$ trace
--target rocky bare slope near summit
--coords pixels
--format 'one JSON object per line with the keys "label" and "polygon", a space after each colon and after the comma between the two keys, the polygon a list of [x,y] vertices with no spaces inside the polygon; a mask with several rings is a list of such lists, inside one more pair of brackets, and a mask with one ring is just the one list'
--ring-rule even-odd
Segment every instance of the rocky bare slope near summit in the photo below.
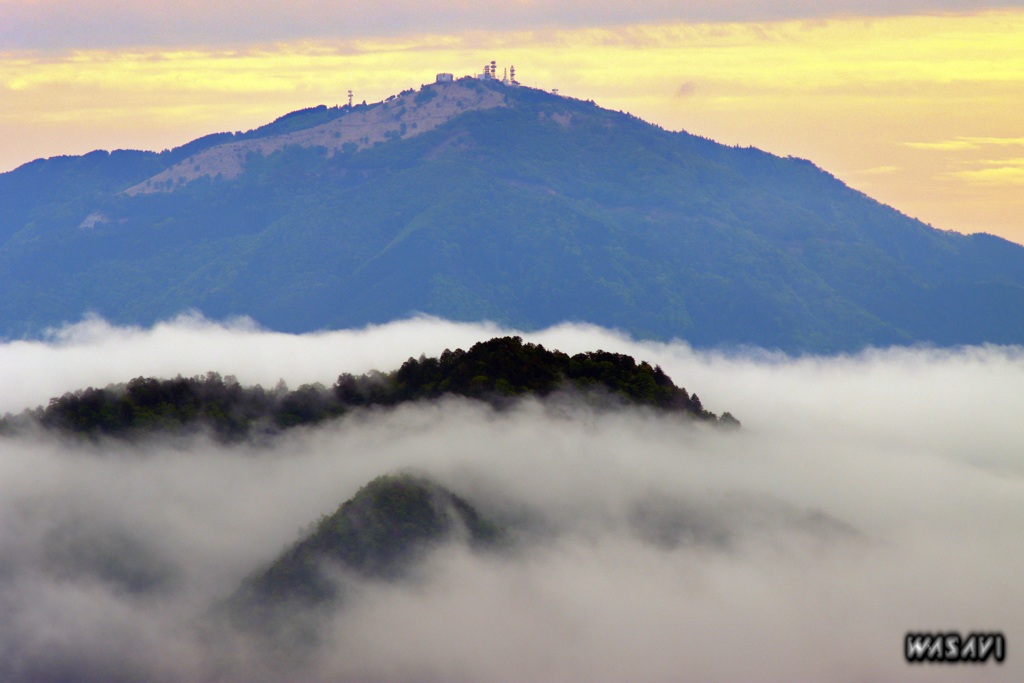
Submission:
{"label": "rocky bare slope near summit", "polygon": [[226,142],[197,153],[123,192],[129,196],[154,192],[168,192],[186,183],[202,178],[235,179],[245,171],[250,155],[266,156],[290,147],[321,148],[330,154],[363,150],[380,143],[405,139],[431,130],[464,112],[505,106],[505,99],[502,93],[493,89],[479,89],[462,84],[419,91],[408,90],[374,107],[363,105],[348,109],[337,108],[332,112],[322,111],[331,120],[292,132]]}

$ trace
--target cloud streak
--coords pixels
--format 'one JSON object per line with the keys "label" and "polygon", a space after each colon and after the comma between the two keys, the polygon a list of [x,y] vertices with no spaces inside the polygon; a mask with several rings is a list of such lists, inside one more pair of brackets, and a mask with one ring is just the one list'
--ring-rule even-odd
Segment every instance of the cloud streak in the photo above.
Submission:
{"label": "cloud streak", "polygon": [[[606,348],[656,362],[715,411],[729,410],[745,421],[742,432],[725,433],[639,411],[604,414],[571,403],[555,411],[530,402],[504,415],[462,400],[349,417],[338,424],[288,433],[274,444],[222,446],[205,441],[76,446],[39,436],[0,440],[0,660],[9,681],[106,680],[129,675],[152,681],[276,681],[287,677],[242,636],[202,629],[206,609],[317,519],[378,474],[408,468],[429,474],[502,519],[528,519],[513,553],[481,556],[457,545],[439,550],[404,584],[365,583],[323,632],[327,645],[285,672],[304,680],[469,681],[541,680],[658,681],[684,676],[707,681],[762,680],[1018,680],[1012,645],[1024,630],[1020,614],[1024,494],[1023,427],[1018,418],[1024,355],[1016,348],[872,351],[848,357],[795,359],[756,352],[739,355],[696,353],[685,345],[640,343],[592,326],[561,326],[524,337],[569,352]],[[151,374],[217,370],[249,382],[331,380],[339,371],[395,367],[404,357],[467,345],[500,330],[424,319],[365,329],[294,337],[188,317],[149,329],[114,328],[96,320],[59,331],[49,341],[0,345],[0,368],[21,365],[24,375],[0,381],[6,406],[25,401],[31,375],[69,388]],[[964,669],[906,666],[900,654],[905,630],[1003,630],[1012,653],[1006,665]]]}
{"label": "cloud streak", "polygon": [[1018,186],[1024,184],[1024,158],[1017,158],[1013,159],[991,160],[977,162],[973,165],[982,167],[973,169],[952,172],[951,175],[972,184]]}
{"label": "cloud streak", "polygon": [[912,142],[906,143],[907,146],[915,149],[944,151],[975,150],[993,146],[998,147],[1007,147],[1024,146],[1024,138],[1018,137],[977,137],[961,136],[954,139],[931,142]]}

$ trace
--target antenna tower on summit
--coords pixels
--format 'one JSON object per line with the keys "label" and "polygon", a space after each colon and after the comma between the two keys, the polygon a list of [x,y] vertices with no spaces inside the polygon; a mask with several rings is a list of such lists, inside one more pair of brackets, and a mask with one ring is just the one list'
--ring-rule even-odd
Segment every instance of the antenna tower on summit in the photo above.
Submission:
{"label": "antenna tower on summit", "polygon": [[353,97],[353,92],[350,88],[347,92],[348,100],[348,107],[352,109]]}
{"label": "antenna tower on summit", "polygon": [[476,79],[487,81],[497,81],[506,86],[516,86],[520,85],[516,78],[516,72],[514,66],[504,68],[503,77],[500,81],[497,77],[497,64],[495,59],[484,65],[482,73],[475,76]]}

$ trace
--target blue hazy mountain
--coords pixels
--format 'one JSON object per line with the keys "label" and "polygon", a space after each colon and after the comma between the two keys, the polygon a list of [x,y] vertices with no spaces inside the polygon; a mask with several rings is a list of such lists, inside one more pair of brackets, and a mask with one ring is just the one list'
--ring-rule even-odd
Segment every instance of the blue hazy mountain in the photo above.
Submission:
{"label": "blue hazy mountain", "polygon": [[617,327],[644,338],[683,338],[698,346],[752,344],[795,352],[853,350],[867,345],[1024,343],[1024,247],[990,235],[963,235],[932,228],[853,190],[808,161],[728,146],[685,132],[669,132],[630,115],[529,88],[465,79],[409,90],[373,105],[302,109],[249,133],[218,133],[166,152],[115,151],[34,161],[0,177],[0,336],[29,336],[93,310],[114,322],[147,324],[193,307],[214,318],[243,314],[272,329],[296,332],[383,322],[421,312],[457,320],[491,320],[529,330],[570,319]]}

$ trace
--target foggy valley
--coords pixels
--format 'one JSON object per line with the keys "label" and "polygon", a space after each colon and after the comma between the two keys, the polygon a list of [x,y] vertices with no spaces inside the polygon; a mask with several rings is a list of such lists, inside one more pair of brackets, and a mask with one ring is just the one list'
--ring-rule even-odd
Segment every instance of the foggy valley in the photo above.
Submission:
{"label": "foggy valley", "polygon": [[[268,332],[243,319],[223,324],[188,315],[150,328],[118,328],[96,318],[51,332],[45,341],[13,341],[0,345],[0,412],[18,413],[69,391],[147,376],[197,375],[213,370],[250,385],[332,383],[341,372],[395,369],[405,360],[509,333],[567,354],[604,348],[656,364],[714,412],[730,411],[744,426],[731,431],[640,408],[599,409],[585,402],[524,400],[508,411],[460,398],[357,411],[316,427],[294,429],[266,441],[225,444],[207,438],[82,441],[38,432],[0,438],[0,679],[11,682],[186,681],[721,681],[1017,681],[1012,648],[1024,626],[1020,577],[1024,564],[1024,468],[1019,393],[1024,377],[1024,357],[1019,347],[899,348],[828,357],[792,357],[755,350],[699,352],[682,343],[646,343],[594,326],[566,325],[531,333],[422,317],[370,328],[301,335]],[[345,605],[317,622],[319,645],[300,660],[212,617],[216,607],[243,581],[380,474],[412,472],[438,482],[511,529],[510,542],[498,551],[476,551],[457,538],[431,550],[400,580],[352,580]],[[907,631],[1003,631],[1011,649],[1006,665],[908,666],[902,654]]]}

